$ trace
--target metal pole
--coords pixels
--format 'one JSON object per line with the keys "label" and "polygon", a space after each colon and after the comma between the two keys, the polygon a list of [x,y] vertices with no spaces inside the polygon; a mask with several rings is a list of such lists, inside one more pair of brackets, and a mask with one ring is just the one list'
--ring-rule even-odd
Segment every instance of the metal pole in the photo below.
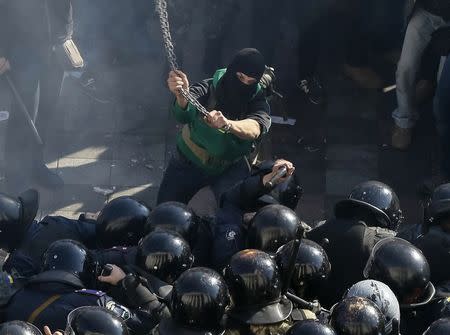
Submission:
{"label": "metal pole", "polygon": [[23,115],[24,116],[27,123],[31,129],[36,140],[39,145],[43,145],[43,142],[33,121],[23,100],[16,87],[14,83],[8,74],[3,75],[7,82],[16,100]]}

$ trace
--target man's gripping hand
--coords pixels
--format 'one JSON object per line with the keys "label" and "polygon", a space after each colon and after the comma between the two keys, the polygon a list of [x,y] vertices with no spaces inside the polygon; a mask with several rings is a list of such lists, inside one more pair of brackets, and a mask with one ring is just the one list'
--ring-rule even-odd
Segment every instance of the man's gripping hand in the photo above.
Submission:
{"label": "man's gripping hand", "polygon": [[189,82],[187,77],[182,71],[176,70],[174,71],[170,71],[169,76],[167,80],[168,87],[170,91],[174,94],[176,98],[178,103],[183,109],[186,108],[188,102],[186,100],[181,94],[180,90],[182,88],[187,91],[189,88]]}

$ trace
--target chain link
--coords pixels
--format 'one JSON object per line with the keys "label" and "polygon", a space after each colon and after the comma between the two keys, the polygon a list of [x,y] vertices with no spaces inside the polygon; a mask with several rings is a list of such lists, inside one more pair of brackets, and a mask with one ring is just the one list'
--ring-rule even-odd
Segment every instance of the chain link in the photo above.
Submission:
{"label": "chain link", "polygon": [[[170,67],[172,71],[177,71],[179,67],[176,57],[172,40],[168,15],[167,6],[167,0],[155,0],[155,9],[159,17],[164,47],[166,52],[166,56]],[[204,116],[208,116],[209,114],[205,107],[201,105],[195,97],[187,90],[180,88],[180,94],[193,106]]]}

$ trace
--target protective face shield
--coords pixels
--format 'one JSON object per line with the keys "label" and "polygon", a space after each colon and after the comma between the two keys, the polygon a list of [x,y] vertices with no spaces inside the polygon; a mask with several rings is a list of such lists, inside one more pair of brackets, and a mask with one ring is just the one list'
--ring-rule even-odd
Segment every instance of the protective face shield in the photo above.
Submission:
{"label": "protective face shield", "polygon": [[297,237],[301,228],[299,219],[294,211],[282,205],[270,205],[264,207],[258,211],[251,221],[247,236],[248,242],[248,247],[268,252],[276,252],[278,248]]}
{"label": "protective face shield", "polygon": [[194,335],[207,334],[222,334],[224,331],[222,324],[222,320],[231,302],[229,292],[226,284],[223,278],[216,272],[207,268],[193,268],[184,272],[177,280],[174,284],[171,299],[171,305],[172,319],[164,319],[159,326],[159,334],[166,335],[190,334]]}
{"label": "protective face shield", "polygon": [[145,232],[148,233],[156,229],[162,229],[176,232],[188,241],[191,241],[191,235],[195,229],[196,223],[196,218],[194,213],[184,204],[177,202],[166,202],[159,205],[150,213],[145,226]]}
{"label": "protective face shield", "polygon": [[69,313],[66,328],[64,335],[128,335],[128,329],[123,320],[110,311],[104,308],[95,306],[86,306],[84,307],[80,307]]}
{"label": "protective face shield", "polygon": [[400,322],[400,308],[399,303],[395,295],[387,285],[381,282],[374,280],[365,280],[357,283],[350,287],[344,295],[344,299],[350,297],[359,297],[366,298],[374,302],[386,318],[386,334],[391,334],[393,328],[392,321]]}
{"label": "protective face shield", "polygon": [[292,303],[281,295],[282,289],[282,283],[281,276],[275,261],[266,253],[259,250],[248,249],[237,253],[231,259],[229,265],[225,268],[224,277],[230,290],[234,305],[231,316],[236,319],[247,324],[258,325],[271,324],[280,322],[288,318],[292,311]]}
{"label": "protective face shield", "polygon": [[388,285],[395,294],[402,307],[416,307],[428,303],[434,295],[435,291],[433,284],[430,281],[430,269],[426,259],[420,250],[405,240],[398,238],[385,238],[378,242],[374,247],[372,251],[363,273],[365,278],[378,280]]}
{"label": "protective face shield", "polygon": [[[353,212],[357,208],[364,208],[370,212],[376,220],[378,226],[396,231],[403,220],[403,217],[398,197],[391,187],[385,184],[377,181],[367,181],[356,186],[351,192],[348,199],[338,202],[335,207],[335,217],[344,219],[351,217]],[[370,222],[365,222],[370,226]]]}
{"label": "protective face shield", "polygon": [[102,210],[97,218],[96,233],[100,243],[103,248],[111,248],[114,246],[132,246],[137,245],[138,241],[145,235],[143,233],[146,221],[151,211],[145,205],[133,198],[129,197],[119,197],[108,203]]}
{"label": "protective face shield", "polygon": [[[316,300],[324,282],[328,277],[331,271],[331,265],[324,249],[316,243],[310,240],[302,239],[299,248],[296,258],[290,286],[295,291],[296,295],[309,301]],[[288,271],[293,241],[292,241],[281,247],[277,252],[276,257],[278,265],[283,273]]]}
{"label": "protective face shield", "polygon": [[11,251],[16,248],[23,238],[29,227],[32,223],[35,217],[39,207],[39,193],[35,190],[31,189],[19,195],[18,199],[12,198],[5,194],[0,193],[0,248],[1,248],[7,251]]}
{"label": "protective face shield", "polygon": [[38,328],[31,324],[23,321],[19,321],[18,320],[14,321],[7,322],[0,324],[0,335],[42,335]]}
{"label": "protective face shield", "polygon": [[155,230],[139,242],[136,258],[136,265],[145,271],[155,276],[166,283],[171,284],[186,270],[190,268],[194,261],[194,257],[191,252],[188,242],[183,239],[182,236],[174,232],[162,230]]}

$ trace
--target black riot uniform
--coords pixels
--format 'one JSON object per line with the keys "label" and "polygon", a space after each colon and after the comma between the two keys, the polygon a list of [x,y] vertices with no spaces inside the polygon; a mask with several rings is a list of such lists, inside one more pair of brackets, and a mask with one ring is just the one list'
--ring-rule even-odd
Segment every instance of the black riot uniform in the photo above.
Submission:
{"label": "black riot uniform", "polygon": [[426,210],[426,219],[425,225],[429,228],[427,232],[417,239],[414,243],[424,254],[427,259],[430,266],[431,274],[431,281],[436,285],[450,280],[450,268],[447,266],[443,266],[443,264],[449,264],[450,260],[450,232],[448,228],[450,221],[450,184],[443,184],[435,189],[432,195],[428,206]]}
{"label": "black riot uniform", "polygon": [[34,221],[26,231],[22,240],[9,256],[2,268],[6,271],[26,277],[39,273],[41,258],[48,246],[53,242],[62,239],[69,239],[79,241],[91,249],[95,249],[99,247],[111,247],[115,245],[136,245],[141,237],[145,222],[149,214],[149,209],[141,203],[130,197],[121,197],[111,201],[101,211],[97,220],[88,219],[82,214],[77,221],[60,216],[48,216],[39,222]]}
{"label": "black riot uniform", "polygon": [[93,285],[94,279],[97,274],[89,253],[79,242],[68,240],[61,240],[52,243],[44,255],[43,272],[31,278],[22,289],[17,292],[9,302],[5,315],[6,320],[25,320],[36,325],[41,329],[46,325],[53,329],[64,329],[68,314],[75,308],[83,306],[98,306],[106,308],[122,318],[126,323],[132,334],[139,334],[147,332],[160,321],[153,312],[145,307],[132,311],[117,302],[105,293],[101,291],[86,289],[87,284]]}
{"label": "black riot uniform", "polygon": [[363,272],[366,263],[375,244],[380,240],[387,237],[392,237],[396,235],[395,229],[401,224],[402,216],[398,198],[392,189],[388,186],[379,182],[369,181],[356,186],[347,199],[337,203],[335,207],[335,218],[330,219],[321,225],[306,234],[308,238],[322,245],[329,257],[332,268],[330,276],[319,298],[324,305],[329,307],[338,301],[342,296],[347,288],[353,284],[364,279]]}

